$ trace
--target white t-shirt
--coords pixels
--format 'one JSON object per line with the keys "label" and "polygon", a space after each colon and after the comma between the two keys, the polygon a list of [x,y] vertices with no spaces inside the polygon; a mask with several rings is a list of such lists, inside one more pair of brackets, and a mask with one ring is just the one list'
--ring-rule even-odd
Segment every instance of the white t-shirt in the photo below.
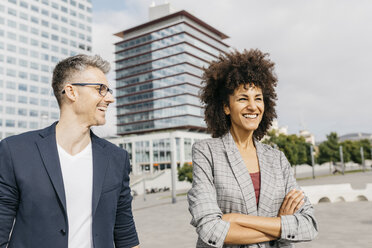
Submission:
{"label": "white t-shirt", "polygon": [[93,177],[93,163],[91,142],[87,147],[79,153],[73,156],[68,153],[61,147],[57,144],[63,179],[66,199],[66,208],[67,212],[69,229],[68,238],[68,248],[93,248],[92,235],[92,199]]}

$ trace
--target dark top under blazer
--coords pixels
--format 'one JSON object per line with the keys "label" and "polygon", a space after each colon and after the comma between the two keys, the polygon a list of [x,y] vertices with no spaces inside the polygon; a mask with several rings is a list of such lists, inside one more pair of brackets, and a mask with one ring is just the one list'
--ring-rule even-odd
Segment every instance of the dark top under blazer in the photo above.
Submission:
{"label": "dark top under blazer", "polygon": [[[66,202],[62,175],[57,148],[55,131],[56,123],[45,129],[26,133],[6,138],[0,142],[0,248],[68,248],[68,221],[66,211]],[[113,248],[115,243],[115,248],[133,247],[139,243],[133,219],[131,208],[132,199],[129,186],[129,175],[130,167],[128,153],[122,149],[96,136],[91,131],[91,136],[93,160],[92,228],[93,243],[95,248]],[[12,235],[9,236],[12,229]]]}
{"label": "dark top under blazer", "polygon": [[293,215],[281,216],[281,237],[277,241],[246,245],[224,245],[224,241],[230,226],[229,222],[224,221],[220,218],[226,213],[239,213],[259,216],[276,217],[284,198],[289,191],[295,188],[300,189],[293,175],[290,165],[283,152],[256,141],[255,142],[261,177],[260,194],[258,206],[256,202],[254,187],[249,173],[230,132],[220,138],[206,139],[195,143],[192,150],[193,170],[193,183],[192,188],[188,193],[189,209],[192,215],[191,224],[195,226],[199,237],[197,243],[197,248],[206,247],[294,247],[293,242],[307,241],[313,239],[317,234],[317,223],[314,216],[313,208],[306,195],[304,205]]}

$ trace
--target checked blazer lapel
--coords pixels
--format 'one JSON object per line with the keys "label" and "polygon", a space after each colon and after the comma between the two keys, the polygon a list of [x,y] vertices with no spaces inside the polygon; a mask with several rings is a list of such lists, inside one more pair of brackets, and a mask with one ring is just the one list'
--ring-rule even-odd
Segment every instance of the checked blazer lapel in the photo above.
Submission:
{"label": "checked blazer lapel", "polygon": [[272,187],[273,182],[272,174],[273,169],[271,167],[273,160],[273,158],[266,153],[266,148],[259,142],[255,140],[255,144],[260,167],[260,192],[258,208],[258,215],[265,216],[262,212],[269,212],[272,208],[273,195],[272,191],[274,190]]}
{"label": "checked blazer lapel", "polygon": [[92,207],[92,217],[95,214],[101,194],[104,180],[109,162],[109,160],[104,148],[105,146],[104,142],[103,142],[91,131],[92,150],[93,156],[93,184]]}
{"label": "checked blazer lapel", "polygon": [[242,193],[246,208],[246,214],[257,215],[257,208],[255,194],[253,184],[249,173],[242,158],[238,149],[229,131],[227,134],[222,137],[222,140],[226,151],[229,164],[238,183]]}
{"label": "checked blazer lapel", "polygon": [[64,186],[61,168],[59,158],[57,147],[55,128],[57,123],[56,121],[54,124],[47,128],[42,130],[39,135],[43,138],[35,142],[39,150],[45,168],[48,174],[57,195],[65,213],[66,213],[66,202],[65,195]]}

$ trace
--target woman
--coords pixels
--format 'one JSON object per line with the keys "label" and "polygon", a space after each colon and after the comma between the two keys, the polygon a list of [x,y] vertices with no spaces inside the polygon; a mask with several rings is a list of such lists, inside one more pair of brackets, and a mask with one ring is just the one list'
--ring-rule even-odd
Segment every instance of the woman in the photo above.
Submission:
{"label": "woman", "polygon": [[196,247],[294,247],[293,242],[308,241],[314,238],[317,233],[317,224],[313,214],[313,209],[308,199],[299,188],[293,175],[288,161],[282,152],[258,141],[263,138],[276,115],[275,108],[276,95],[275,90],[277,79],[274,73],[274,63],[269,60],[265,54],[258,50],[245,51],[241,53],[237,51],[221,56],[205,70],[201,98],[205,106],[205,118],[208,129],[212,134],[213,138],[200,141],[193,145],[193,185],[188,194],[189,208],[193,218],[191,224],[195,226],[199,237]]}

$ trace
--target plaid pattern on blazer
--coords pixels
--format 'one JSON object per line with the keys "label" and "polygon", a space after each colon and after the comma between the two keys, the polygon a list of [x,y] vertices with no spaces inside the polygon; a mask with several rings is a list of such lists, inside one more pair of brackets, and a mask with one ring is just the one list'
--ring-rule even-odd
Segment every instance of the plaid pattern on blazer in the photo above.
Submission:
{"label": "plaid pattern on blazer", "polygon": [[249,245],[224,245],[224,241],[230,226],[228,222],[221,220],[222,215],[226,213],[239,213],[259,216],[276,217],[284,198],[289,191],[295,188],[300,189],[294,177],[289,163],[284,154],[280,151],[262,143],[255,141],[261,176],[261,181],[259,203],[257,208],[254,190],[250,175],[235,143],[230,133],[226,133],[223,137],[203,140],[195,143],[192,148],[193,170],[193,185],[188,194],[189,210],[192,216],[191,224],[195,226],[199,237],[195,247],[238,247],[242,248],[253,247],[294,247],[293,243],[312,240],[317,234],[317,223],[314,217],[312,205],[306,195],[304,205],[293,215],[281,216],[281,236],[279,240]]}

